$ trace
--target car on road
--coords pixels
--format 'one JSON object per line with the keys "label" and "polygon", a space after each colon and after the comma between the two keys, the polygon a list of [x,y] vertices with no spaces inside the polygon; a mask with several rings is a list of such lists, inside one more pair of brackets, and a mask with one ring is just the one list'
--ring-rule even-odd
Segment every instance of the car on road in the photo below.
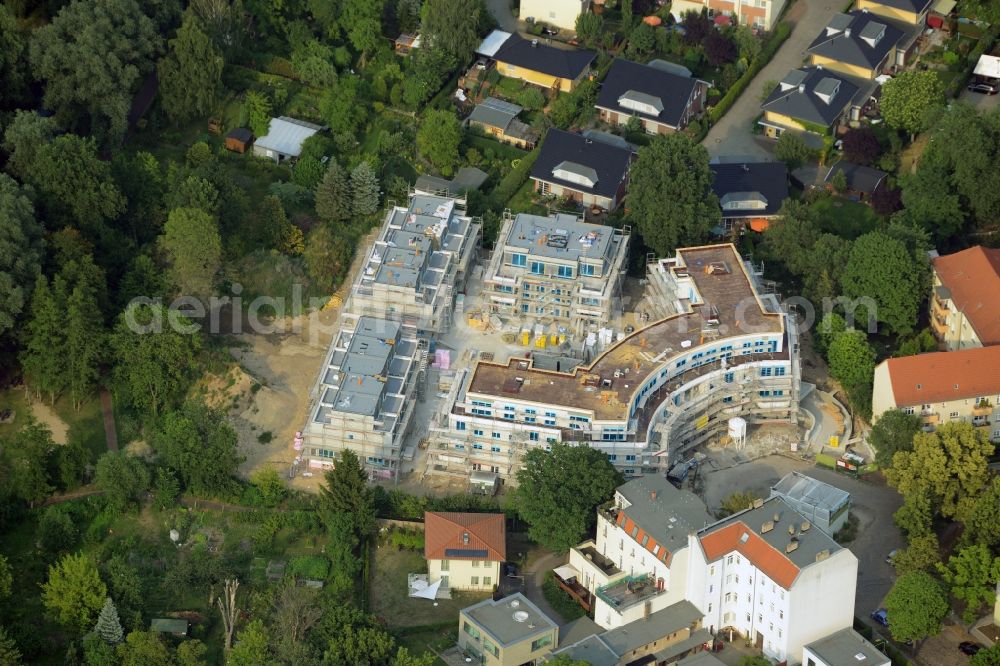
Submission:
{"label": "car on road", "polygon": [[984,83],[973,83],[968,85],[967,89],[970,91],[989,95],[997,94],[998,90],[998,86]]}
{"label": "car on road", "polygon": [[960,643],[958,647],[961,652],[969,656],[973,656],[977,654],[982,648],[979,644],[969,641],[965,641]]}
{"label": "car on road", "polygon": [[887,611],[885,608],[881,608],[871,613],[871,618],[876,622],[882,626],[888,628],[889,624],[887,617]]}
{"label": "car on road", "polygon": [[895,558],[899,551],[898,549],[894,549],[888,553],[886,559],[886,563],[892,565]]}

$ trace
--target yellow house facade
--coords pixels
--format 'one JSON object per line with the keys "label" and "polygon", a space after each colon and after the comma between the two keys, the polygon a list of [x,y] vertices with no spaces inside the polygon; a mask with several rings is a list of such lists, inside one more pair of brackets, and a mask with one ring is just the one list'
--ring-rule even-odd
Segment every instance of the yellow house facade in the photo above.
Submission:
{"label": "yellow house facade", "polygon": [[476,658],[483,666],[518,666],[538,663],[558,646],[559,626],[522,594],[518,593],[499,600],[488,599],[461,610],[458,637],[459,647]]}
{"label": "yellow house facade", "polygon": [[855,9],[865,10],[883,17],[896,20],[912,25],[925,23],[930,1],[918,0],[914,2],[888,2],[876,0],[856,0]]}
{"label": "yellow house facade", "polygon": [[583,78],[583,73],[576,79],[570,80],[508,63],[497,61],[497,69],[500,74],[506,77],[522,80],[528,83],[548,89],[555,88],[562,92],[572,92]]}
{"label": "yellow house facade", "polygon": [[519,35],[495,29],[477,47],[476,53],[493,61],[500,75],[520,80],[548,89],[570,92],[590,73],[590,67],[597,54],[593,51],[554,44],[540,38],[525,39]]}
{"label": "yellow house facade", "polygon": [[449,589],[453,590],[489,592],[498,583],[500,575],[500,562],[485,560],[440,559],[427,561],[428,566],[429,580],[434,581],[441,579],[446,582]]}
{"label": "yellow house facade", "polygon": [[813,54],[810,57],[809,64],[815,66],[820,66],[835,72],[864,79],[873,79],[878,76],[881,65],[876,68],[867,68],[860,66],[846,63],[826,57]]}

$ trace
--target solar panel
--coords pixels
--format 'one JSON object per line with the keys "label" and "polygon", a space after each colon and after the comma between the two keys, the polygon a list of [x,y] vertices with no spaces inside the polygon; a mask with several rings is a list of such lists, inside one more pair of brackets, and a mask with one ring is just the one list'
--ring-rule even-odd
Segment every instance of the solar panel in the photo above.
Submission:
{"label": "solar panel", "polygon": [[484,549],[483,550],[475,549],[445,549],[445,557],[460,557],[485,559],[488,555],[488,551]]}

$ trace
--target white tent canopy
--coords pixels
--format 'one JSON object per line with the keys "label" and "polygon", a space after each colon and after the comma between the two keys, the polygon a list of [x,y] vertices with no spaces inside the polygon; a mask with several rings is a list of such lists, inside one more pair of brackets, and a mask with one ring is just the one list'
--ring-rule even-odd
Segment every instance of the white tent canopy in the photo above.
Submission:
{"label": "white tent canopy", "polygon": [[561,579],[565,581],[571,581],[579,576],[579,573],[575,567],[567,564],[558,567],[553,570],[556,575]]}
{"label": "white tent canopy", "polygon": [[447,587],[441,588],[445,579],[440,579],[432,583],[428,581],[428,574],[409,574],[409,597],[414,598],[422,598],[432,600],[440,598],[451,598]]}

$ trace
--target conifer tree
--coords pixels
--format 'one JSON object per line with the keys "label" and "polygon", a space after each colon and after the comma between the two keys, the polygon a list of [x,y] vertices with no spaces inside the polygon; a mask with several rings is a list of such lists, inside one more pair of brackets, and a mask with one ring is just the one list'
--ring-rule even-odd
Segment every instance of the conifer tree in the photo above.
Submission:
{"label": "conifer tree", "polygon": [[363,217],[373,215],[379,208],[379,181],[374,169],[368,162],[362,162],[351,172],[351,186],[353,198],[353,211],[356,216]]}
{"label": "conifer tree", "polygon": [[63,355],[64,332],[62,312],[52,287],[44,276],[39,276],[32,298],[25,347],[21,354],[21,361],[24,373],[29,385],[39,394],[44,393],[48,395],[50,402],[54,401],[63,388]]}
{"label": "conifer tree", "polygon": [[317,186],[315,192],[315,207],[317,215],[324,220],[332,222],[339,222],[349,219],[352,207],[351,189],[346,175],[342,167],[332,160],[321,182]]}
{"label": "conifer tree", "polygon": [[98,618],[95,628],[95,632],[106,642],[110,644],[117,644],[122,642],[124,638],[124,632],[119,618],[117,609],[110,597],[107,597]]}
{"label": "conifer tree", "polygon": [[96,385],[99,375],[98,365],[103,355],[106,338],[101,316],[94,293],[81,284],[76,287],[68,297],[66,308],[64,366],[66,370],[66,381],[75,409],[79,410],[83,402],[91,393]]}

